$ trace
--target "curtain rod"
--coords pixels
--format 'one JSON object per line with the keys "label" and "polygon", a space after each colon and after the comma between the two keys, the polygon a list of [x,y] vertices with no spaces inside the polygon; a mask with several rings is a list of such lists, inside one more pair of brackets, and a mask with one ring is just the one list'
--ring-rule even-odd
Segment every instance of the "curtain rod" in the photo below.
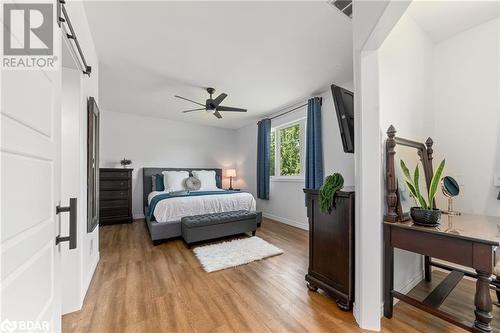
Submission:
{"label": "curtain rod", "polygon": [[[265,118],[265,119],[269,119],[271,120],[280,117],[296,110],[308,105],[308,103],[305,103],[285,112],[279,114],[269,118]],[[322,97],[319,97],[320,101],[320,105],[322,105]]]}

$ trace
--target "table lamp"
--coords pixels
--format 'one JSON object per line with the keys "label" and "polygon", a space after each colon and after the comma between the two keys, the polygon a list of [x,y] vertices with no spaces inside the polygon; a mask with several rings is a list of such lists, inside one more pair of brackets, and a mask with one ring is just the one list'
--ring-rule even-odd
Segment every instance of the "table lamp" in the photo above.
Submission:
{"label": "table lamp", "polygon": [[226,176],[230,178],[230,185],[229,190],[233,190],[232,183],[232,178],[235,177],[236,177],[236,170],[234,169],[226,169]]}

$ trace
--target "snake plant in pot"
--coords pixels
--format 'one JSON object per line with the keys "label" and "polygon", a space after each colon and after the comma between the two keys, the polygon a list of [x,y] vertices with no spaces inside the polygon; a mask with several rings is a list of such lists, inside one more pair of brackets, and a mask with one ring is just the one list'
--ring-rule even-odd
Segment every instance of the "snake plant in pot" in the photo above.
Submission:
{"label": "snake plant in pot", "polygon": [[412,177],[408,168],[402,159],[400,162],[401,169],[405,178],[406,185],[418,206],[410,208],[410,214],[414,222],[418,224],[434,226],[438,224],[441,218],[441,211],[434,207],[434,200],[445,164],[445,160],[443,159],[435,171],[429,186],[427,198],[425,198],[420,191],[419,183],[420,175],[419,165],[416,166]]}

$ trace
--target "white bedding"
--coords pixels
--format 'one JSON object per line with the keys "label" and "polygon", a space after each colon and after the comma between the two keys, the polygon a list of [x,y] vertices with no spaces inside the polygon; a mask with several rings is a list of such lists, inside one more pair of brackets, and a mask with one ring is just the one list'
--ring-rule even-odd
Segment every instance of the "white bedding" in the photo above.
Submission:
{"label": "white bedding", "polygon": [[[220,194],[185,197],[175,197],[159,201],[156,206],[153,213],[156,221],[161,223],[170,222],[178,222],[182,217],[202,214],[223,212],[239,210],[245,210],[256,211],[256,202],[252,194],[244,192],[231,194]],[[148,203],[155,196],[166,192],[156,192],[148,194]]]}

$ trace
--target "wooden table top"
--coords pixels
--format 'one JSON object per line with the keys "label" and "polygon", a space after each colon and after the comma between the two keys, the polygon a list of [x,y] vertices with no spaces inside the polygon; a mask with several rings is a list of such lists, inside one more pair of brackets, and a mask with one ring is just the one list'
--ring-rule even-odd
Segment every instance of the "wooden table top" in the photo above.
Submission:
{"label": "wooden table top", "polygon": [[401,222],[397,222],[393,223],[389,222],[383,222],[392,227],[404,228],[436,234],[444,234],[449,237],[470,240],[476,242],[489,244],[495,246],[500,246],[500,217],[487,216],[481,215],[463,214],[459,216],[453,216],[442,214],[441,223],[438,227],[427,227],[414,224],[412,220]]}

